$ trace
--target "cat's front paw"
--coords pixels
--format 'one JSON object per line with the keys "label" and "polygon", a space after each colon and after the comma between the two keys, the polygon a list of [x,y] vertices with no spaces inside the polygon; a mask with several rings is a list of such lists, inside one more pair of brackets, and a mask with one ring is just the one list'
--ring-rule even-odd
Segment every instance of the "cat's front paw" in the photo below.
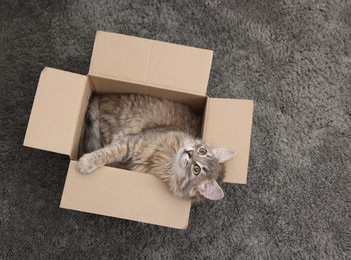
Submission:
{"label": "cat's front paw", "polygon": [[90,154],[85,154],[79,159],[78,164],[78,171],[85,174],[88,174],[92,172],[98,168],[98,166],[95,162],[95,161],[94,157]]}

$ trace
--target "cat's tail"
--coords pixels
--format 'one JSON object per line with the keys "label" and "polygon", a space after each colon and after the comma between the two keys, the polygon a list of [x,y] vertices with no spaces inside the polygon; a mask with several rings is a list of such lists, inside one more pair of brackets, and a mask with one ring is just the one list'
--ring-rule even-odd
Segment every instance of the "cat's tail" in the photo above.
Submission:
{"label": "cat's tail", "polygon": [[79,157],[87,153],[89,153],[102,148],[100,136],[99,117],[100,117],[99,108],[99,96],[94,96],[91,100],[88,107],[82,132],[80,142]]}

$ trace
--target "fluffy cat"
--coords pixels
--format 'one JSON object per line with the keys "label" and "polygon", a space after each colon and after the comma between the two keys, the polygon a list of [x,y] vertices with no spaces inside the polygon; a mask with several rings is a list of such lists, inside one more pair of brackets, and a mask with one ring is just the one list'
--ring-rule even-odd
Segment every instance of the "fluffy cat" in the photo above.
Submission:
{"label": "fluffy cat", "polygon": [[216,180],[221,180],[224,176],[224,167],[222,163],[234,156],[235,152],[224,149],[215,149],[199,138],[201,126],[201,117],[197,115],[187,106],[179,103],[144,95],[130,94],[107,94],[105,95],[95,95],[91,100],[87,112],[80,145],[80,158],[78,164],[78,170],[82,173],[90,173],[99,167],[107,165],[155,175],[162,179],[168,186],[170,191],[179,198],[197,200],[204,198],[215,200],[223,198],[224,194]]}

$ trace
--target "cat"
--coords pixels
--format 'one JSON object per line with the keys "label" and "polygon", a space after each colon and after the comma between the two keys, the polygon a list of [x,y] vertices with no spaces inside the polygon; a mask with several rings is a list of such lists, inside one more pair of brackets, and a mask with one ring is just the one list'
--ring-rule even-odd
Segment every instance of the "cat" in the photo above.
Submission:
{"label": "cat", "polygon": [[153,174],[162,179],[167,185],[172,194],[181,199],[198,200],[205,198],[212,200],[218,200],[224,198],[224,193],[217,181],[221,181],[224,176],[224,163],[236,154],[231,150],[214,148],[200,139],[201,123],[201,117],[195,113],[186,105],[176,102],[138,94],[105,94],[103,95],[94,95],[90,100],[80,141],[80,158],[78,162],[78,170],[82,173],[91,173],[99,167],[106,165],[122,168],[138,172]]}

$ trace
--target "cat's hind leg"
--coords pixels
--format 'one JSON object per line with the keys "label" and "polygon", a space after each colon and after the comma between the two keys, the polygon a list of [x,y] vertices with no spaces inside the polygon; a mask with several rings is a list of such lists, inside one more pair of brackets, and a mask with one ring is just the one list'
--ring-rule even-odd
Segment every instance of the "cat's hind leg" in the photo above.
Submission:
{"label": "cat's hind leg", "polygon": [[90,173],[94,171],[98,168],[116,161],[121,161],[127,154],[128,150],[127,143],[122,141],[123,142],[113,143],[93,152],[85,154],[79,159],[78,164],[78,171],[86,174]]}

